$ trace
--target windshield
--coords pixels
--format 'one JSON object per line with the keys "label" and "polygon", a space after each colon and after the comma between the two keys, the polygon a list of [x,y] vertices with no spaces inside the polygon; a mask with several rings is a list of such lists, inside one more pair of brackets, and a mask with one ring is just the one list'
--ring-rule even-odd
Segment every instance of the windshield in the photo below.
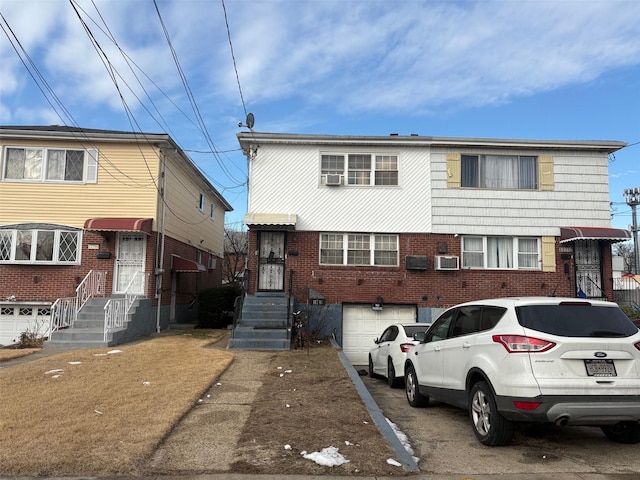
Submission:
{"label": "windshield", "polygon": [[532,305],[517,307],[516,312],[520,325],[527,328],[542,332],[565,337],[597,337],[604,338],[627,337],[638,333],[638,329],[628,317],[617,307],[598,306],[582,303],[565,303],[554,305]]}

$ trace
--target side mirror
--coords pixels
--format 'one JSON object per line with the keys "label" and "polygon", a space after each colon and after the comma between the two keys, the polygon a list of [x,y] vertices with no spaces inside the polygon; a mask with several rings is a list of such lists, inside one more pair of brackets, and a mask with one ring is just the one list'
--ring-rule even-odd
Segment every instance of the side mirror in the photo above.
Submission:
{"label": "side mirror", "polygon": [[379,338],[376,338],[374,341],[375,344],[378,344],[379,342]]}
{"label": "side mirror", "polygon": [[426,334],[426,332],[418,332],[413,335],[413,339],[422,343],[424,341]]}

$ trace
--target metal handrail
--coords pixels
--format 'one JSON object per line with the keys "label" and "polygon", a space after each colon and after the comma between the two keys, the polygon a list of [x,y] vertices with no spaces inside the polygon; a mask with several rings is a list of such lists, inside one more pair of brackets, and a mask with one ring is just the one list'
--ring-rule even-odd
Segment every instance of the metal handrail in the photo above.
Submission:
{"label": "metal handrail", "polygon": [[90,270],[80,283],[76,289],[76,296],[72,297],[58,298],[54,303],[51,308],[49,335],[53,332],[60,329],[73,326],[78,314],[89,298],[105,295],[107,272]]}
{"label": "metal handrail", "polygon": [[110,332],[124,328],[128,320],[128,313],[138,297],[144,297],[145,295],[149,274],[142,271],[137,271],[131,279],[125,290],[124,298],[113,298],[108,300],[104,307],[105,314],[104,331],[104,341],[106,342]]}
{"label": "metal handrail", "polygon": [[85,304],[88,299],[93,297],[100,296],[104,297],[105,295],[107,271],[98,271],[90,270],[88,273],[76,289],[76,295],[78,298],[78,310],[80,310]]}
{"label": "metal handrail", "polygon": [[64,298],[58,298],[54,303],[51,308],[49,331],[49,336],[53,332],[62,328],[74,326],[73,325],[76,319],[78,310],[77,305],[78,297],[68,297]]}

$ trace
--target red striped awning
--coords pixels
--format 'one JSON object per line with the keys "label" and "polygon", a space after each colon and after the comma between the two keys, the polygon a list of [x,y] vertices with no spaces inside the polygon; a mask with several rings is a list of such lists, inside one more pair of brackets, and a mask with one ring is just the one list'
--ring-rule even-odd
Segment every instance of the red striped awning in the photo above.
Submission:
{"label": "red striped awning", "polygon": [[135,218],[113,217],[106,217],[102,218],[93,218],[85,220],[84,229],[86,230],[99,231],[114,231],[137,232],[141,232],[151,236],[153,219],[149,218]]}
{"label": "red striped awning", "polygon": [[186,259],[177,255],[172,255],[172,262],[171,269],[176,272],[199,272],[206,271],[205,266],[196,262],[192,260]]}
{"label": "red striped awning", "polygon": [[559,243],[563,243],[572,242],[578,240],[600,240],[609,241],[613,243],[624,241],[631,239],[631,235],[629,231],[623,229],[611,228],[585,227],[562,227]]}

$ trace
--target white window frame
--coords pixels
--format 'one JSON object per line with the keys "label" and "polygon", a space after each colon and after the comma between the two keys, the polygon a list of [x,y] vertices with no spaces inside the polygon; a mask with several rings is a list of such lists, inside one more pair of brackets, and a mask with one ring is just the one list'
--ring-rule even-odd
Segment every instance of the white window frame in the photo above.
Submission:
{"label": "white window frame", "polygon": [[[326,232],[320,234],[319,245],[319,264],[329,266],[346,266],[399,267],[399,236],[395,234],[340,232]],[[323,262],[323,252],[341,252],[341,262]],[[385,252],[395,253],[395,263],[390,263],[383,262]],[[357,259],[367,259],[361,262]]]}
{"label": "white window frame", "polygon": [[[470,235],[462,237],[461,241],[462,261],[462,269],[511,270],[542,270],[541,238],[537,237],[484,236]],[[501,266],[493,266],[500,261],[499,254],[500,248],[502,248],[507,257],[507,266],[501,261]],[[525,244],[531,242],[534,239],[536,243],[536,249],[530,251],[523,248]],[[489,250],[498,249],[496,256],[489,256]],[[504,251],[504,246],[506,241],[510,241],[510,248]],[[524,262],[523,260],[536,256],[534,261]],[[535,266],[525,265],[523,263],[535,263]],[[477,261],[481,255],[482,262]],[[500,247],[501,242],[503,247]],[[473,243],[477,245],[470,245]]]}
{"label": "white window frame", "polygon": [[[0,257],[0,264],[23,264],[46,265],[77,265],[81,263],[82,238],[82,232],[79,230],[66,229],[62,228],[58,229],[34,228],[14,228],[12,229],[0,229],[0,254],[3,254],[3,248],[9,247],[9,254],[8,258]],[[53,233],[52,256],[52,260],[44,260],[38,259],[38,239],[51,231]],[[75,260],[71,261],[60,260],[62,252],[61,239],[63,235],[68,235],[70,234],[76,236]],[[16,252],[19,233],[31,233],[31,242],[28,259],[16,259]]]}
{"label": "white window frame", "polygon": [[[343,185],[350,187],[398,187],[400,182],[399,176],[400,164],[400,157],[399,153],[345,152],[320,152],[320,185],[326,185],[327,175],[340,175],[344,178]],[[364,160],[366,164],[366,157],[369,157],[368,167],[360,164],[357,168],[352,163]],[[390,183],[394,177],[395,172],[395,183]],[[392,168],[395,161],[395,169]]]}
{"label": "white window frame", "polygon": [[215,213],[216,207],[215,209],[215,204],[212,202],[210,206],[210,218],[213,222],[215,219]]}
{"label": "white window frame", "polygon": [[[97,183],[98,161],[98,150],[94,149],[55,147],[31,147],[14,145],[4,147],[2,159],[2,169],[1,173],[3,182],[28,183],[51,183],[80,184]],[[82,175],[82,179],[78,180],[69,180],[53,178],[47,178],[50,164],[53,160],[50,154],[57,151],[78,151],[84,152]],[[10,150],[25,150],[25,155],[29,150],[39,157],[38,161],[37,170],[31,178],[7,178],[7,171],[9,164],[8,158]]]}
{"label": "white window frame", "polygon": [[199,200],[198,207],[201,212],[204,213],[205,209],[206,199],[205,195],[203,193],[199,193]]}

